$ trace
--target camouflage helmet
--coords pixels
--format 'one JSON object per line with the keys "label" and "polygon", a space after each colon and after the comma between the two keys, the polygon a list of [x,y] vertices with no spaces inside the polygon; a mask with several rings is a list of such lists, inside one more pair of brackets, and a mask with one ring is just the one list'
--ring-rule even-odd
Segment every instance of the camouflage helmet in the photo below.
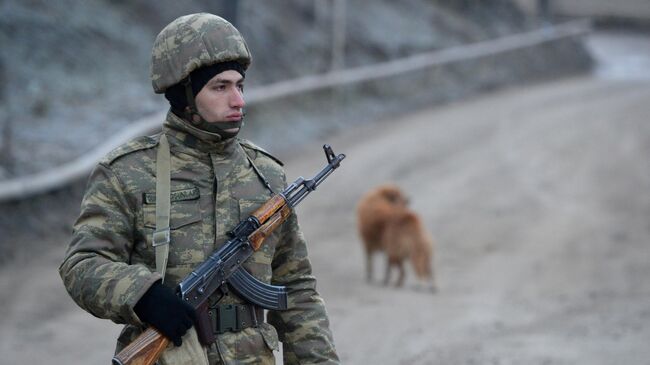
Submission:
{"label": "camouflage helmet", "polygon": [[150,76],[155,93],[164,93],[166,89],[184,79],[193,71],[204,66],[227,61],[237,61],[247,68],[252,60],[247,44],[239,32],[231,23],[216,15],[205,13],[199,13],[183,16],[178,18],[164,28],[157,36],[152,51]]}

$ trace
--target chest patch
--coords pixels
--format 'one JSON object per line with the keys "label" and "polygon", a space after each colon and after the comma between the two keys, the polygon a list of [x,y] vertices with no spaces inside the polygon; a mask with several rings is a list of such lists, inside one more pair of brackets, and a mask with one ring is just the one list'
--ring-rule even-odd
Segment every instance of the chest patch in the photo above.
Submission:
{"label": "chest patch", "polygon": [[[172,202],[192,200],[198,199],[200,196],[199,188],[195,187],[170,192],[170,201]],[[145,204],[155,204],[156,200],[155,193],[145,193],[143,199]]]}

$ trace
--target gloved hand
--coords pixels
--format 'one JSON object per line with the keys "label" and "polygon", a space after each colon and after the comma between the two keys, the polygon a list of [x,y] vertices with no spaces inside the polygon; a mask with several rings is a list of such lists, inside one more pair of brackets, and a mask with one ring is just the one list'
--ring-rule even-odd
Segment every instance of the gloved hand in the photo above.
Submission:
{"label": "gloved hand", "polygon": [[156,281],[149,289],[138,302],[134,308],[135,312],[142,321],[154,327],[173,342],[176,347],[182,345],[182,337],[193,324],[196,319],[196,314],[194,309],[175,295],[171,289],[165,286],[160,281]]}

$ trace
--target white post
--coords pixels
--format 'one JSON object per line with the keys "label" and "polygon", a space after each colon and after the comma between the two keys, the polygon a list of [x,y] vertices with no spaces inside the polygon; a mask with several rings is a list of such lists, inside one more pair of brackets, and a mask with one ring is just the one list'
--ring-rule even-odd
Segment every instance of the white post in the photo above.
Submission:
{"label": "white post", "polygon": [[236,27],[240,27],[239,20],[239,0],[228,0],[223,2],[222,8],[223,10],[223,17]]}
{"label": "white post", "polygon": [[332,31],[332,57],[331,70],[342,69],[345,65],[345,54],[346,32],[346,0],[333,0],[333,17],[332,24],[333,28]]}
{"label": "white post", "polygon": [[325,25],[330,12],[329,7],[329,3],[323,0],[313,0],[313,9],[315,22],[318,27]]}

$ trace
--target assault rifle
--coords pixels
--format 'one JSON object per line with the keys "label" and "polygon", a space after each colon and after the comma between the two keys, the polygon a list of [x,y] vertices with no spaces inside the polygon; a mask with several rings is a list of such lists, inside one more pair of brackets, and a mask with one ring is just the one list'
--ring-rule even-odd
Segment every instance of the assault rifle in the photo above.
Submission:
{"label": "assault rifle", "polygon": [[[212,254],[192,272],[180,282],[176,288],[177,295],[196,309],[198,320],[196,327],[200,342],[205,345],[215,341],[208,312],[208,297],[221,299],[227,291],[227,284],[239,295],[248,301],[266,309],[279,310],[287,309],[287,292],[285,287],[266,284],[256,279],[241,266],[244,261],[260,248],[265,239],[289,217],[292,209],[298,204],[338,167],[345,157],[344,153],[336,156],[329,145],[323,145],[328,164],[311,179],[298,178],[283,191],[275,195],[229,232],[230,239]],[[153,327],[149,327],[138,337],[112,359],[113,365],[150,365],[156,362],[169,343],[169,339]]]}

